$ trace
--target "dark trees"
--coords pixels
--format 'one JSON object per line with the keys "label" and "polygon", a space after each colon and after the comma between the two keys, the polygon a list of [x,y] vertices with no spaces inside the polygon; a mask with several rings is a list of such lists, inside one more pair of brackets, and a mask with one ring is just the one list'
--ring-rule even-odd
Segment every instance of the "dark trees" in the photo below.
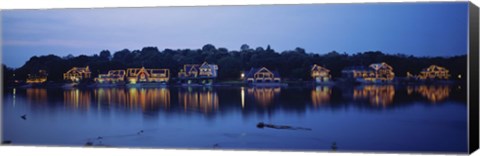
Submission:
{"label": "dark trees", "polygon": [[8,68],[5,64],[2,64],[2,69],[3,73],[2,75],[3,81],[3,85],[10,85],[14,83],[14,78],[15,78],[14,74],[14,70],[12,68]]}
{"label": "dark trees", "polygon": [[97,55],[90,56],[82,55],[76,57],[71,55],[62,58],[54,55],[40,56],[34,56],[21,67],[15,70],[3,66],[4,70],[4,80],[12,80],[8,78],[14,71],[16,75],[15,79],[24,81],[28,74],[38,72],[38,70],[46,70],[48,73],[48,81],[61,81],[63,78],[63,73],[73,67],[80,67],[89,66],[92,72],[92,76],[96,76],[101,73],[105,73],[109,70],[132,68],[138,67],[155,68],[166,68],[170,69],[172,77],[176,77],[178,71],[182,68],[184,64],[200,64],[206,62],[218,64],[219,69],[218,74],[218,80],[231,80],[240,78],[240,73],[253,67],[266,67],[272,70],[277,70],[284,79],[301,79],[306,80],[310,79],[310,69],[313,64],[317,64],[330,69],[333,78],[337,78],[341,76],[342,69],[348,66],[367,66],[373,63],[385,62],[392,66],[396,75],[402,77],[408,72],[415,74],[419,73],[422,69],[434,64],[445,67],[450,70],[452,77],[456,78],[458,74],[466,75],[466,55],[450,57],[420,57],[408,56],[400,54],[386,54],[379,51],[374,51],[362,52],[351,55],[334,51],[324,54],[307,53],[303,48],[298,47],[292,50],[277,52],[268,45],[266,48],[260,47],[253,49],[249,46],[245,44],[240,46],[240,51],[230,51],[225,48],[216,48],[213,44],[208,44],[199,49],[165,49],[161,51],[156,47],[146,47],[139,50],[132,50],[124,49],[113,53],[113,55],[107,50],[103,50]]}

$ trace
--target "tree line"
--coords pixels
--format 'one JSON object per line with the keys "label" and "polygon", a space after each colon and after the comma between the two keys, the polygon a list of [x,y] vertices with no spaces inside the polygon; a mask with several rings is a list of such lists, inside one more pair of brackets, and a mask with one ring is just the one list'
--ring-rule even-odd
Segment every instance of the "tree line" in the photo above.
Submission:
{"label": "tree line", "polygon": [[269,45],[265,48],[262,47],[252,48],[246,44],[241,45],[240,50],[229,50],[226,48],[217,48],[211,44],[206,44],[200,49],[168,49],[160,50],[156,47],[145,47],[140,50],[133,50],[125,49],[112,53],[106,49],[97,54],[88,56],[84,55],[75,56],[71,55],[60,57],[55,55],[37,56],[31,57],[24,65],[17,69],[13,69],[3,65],[4,84],[13,83],[13,79],[20,80],[26,80],[28,74],[34,74],[41,70],[46,70],[48,73],[48,81],[63,81],[63,73],[74,67],[80,67],[89,66],[93,77],[95,77],[110,70],[143,67],[148,68],[170,68],[171,76],[176,77],[179,70],[182,69],[184,64],[200,64],[206,61],[209,63],[217,64],[219,68],[217,79],[221,81],[226,80],[238,80],[241,73],[253,67],[265,67],[279,72],[282,78],[290,80],[310,80],[310,70],[312,65],[315,64],[328,68],[333,78],[341,77],[341,70],[346,67],[351,66],[367,66],[373,63],[385,62],[393,67],[396,76],[403,77],[408,72],[415,74],[419,73],[423,69],[433,64],[446,67],[454,77],[459,74],[466,76],[467,59],[467,55],[462,55],[447,57],[419,57],[411,55],[397,54],[387,54],[380,51],[372,51],[360,52],[353,54],[341,53],[334,51],[323,54],[313,53],[308,53],[302,48],[298,47],[293,50],[289,50],[278,52],[271,48]]}

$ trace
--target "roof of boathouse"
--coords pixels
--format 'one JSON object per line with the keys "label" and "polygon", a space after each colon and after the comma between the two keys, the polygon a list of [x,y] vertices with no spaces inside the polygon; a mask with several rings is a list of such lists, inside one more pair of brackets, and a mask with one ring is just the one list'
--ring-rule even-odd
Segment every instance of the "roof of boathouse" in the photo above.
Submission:
{"label": "roof of boathouse", "polygon": [[280,75],[277,71],[273,70],[273,71],[266,68],[267,67],[257,68],[253,68],[253,67],[247,72],[245,73],[248,73],[244,76],[248,78],[249,77],[254,77],[254,74],[260,71],[261,70],[267,70],[269,72],[273,73],[274,77],[280,77]]}

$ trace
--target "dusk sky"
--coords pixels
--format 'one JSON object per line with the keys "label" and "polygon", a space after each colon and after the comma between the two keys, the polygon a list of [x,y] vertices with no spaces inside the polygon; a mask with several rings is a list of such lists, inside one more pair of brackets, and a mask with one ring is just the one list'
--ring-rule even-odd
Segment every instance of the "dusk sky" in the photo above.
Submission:
{"label": "dusk sky", "polygon": [[400,53],[419,56],[447,56],[467,54],[468,2],[457,2],[453,3],[400,3],[344,4],[286,5],[188,7],[126,8],[90,9],[19,10],[1,11],[2,23],[2,62],[10,67],[21,67],[30,57],[51,54],[62,56],[72,54],[76,56],[82,54],[91,55],[96,54],[105,49],[114,52],[127,48],[131,50],[140,49],[146,46],[155,46],[162,50],[166,48],[175,49],[182,49],[186,48],[197,49],[208,43],[231,50],[238,50],[242,44],[247,44],[254,48],[260,46],[265,47],[269,45],[277,51],[291,50],[302,46],[307,52],[323,54],[334,50],[340,52],[354,53],[373,50],[378,50],[388,53]]}

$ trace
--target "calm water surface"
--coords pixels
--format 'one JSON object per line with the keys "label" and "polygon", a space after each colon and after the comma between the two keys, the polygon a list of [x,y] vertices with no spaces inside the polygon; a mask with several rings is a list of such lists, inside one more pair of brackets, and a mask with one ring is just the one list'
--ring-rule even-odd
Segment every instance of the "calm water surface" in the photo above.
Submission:
{"label": "calm water surface", "polygon": [[[465,89],[461,86],[430,86],[424,85],[414,86],[373,85],[350,87],[329,87],[325,86],[309,87],[256,88],[250,87],[174,87],[141,89],[123,88],[85,89],[41,89],[37,88],[23,89],[6,89],[3,98],[3,140],[11,140],[13,145],[42,145],[83,146],[89,141],[95,146],[165,148],[244,149],[284,150],[331,150],[335,142],[338,151],[453,152],[467,152],[467,111]],[[312,130],[301,130],[262,128],[255,127],[259,122],[307,128]],[[20,117],[25,114],[26,120]]]}

